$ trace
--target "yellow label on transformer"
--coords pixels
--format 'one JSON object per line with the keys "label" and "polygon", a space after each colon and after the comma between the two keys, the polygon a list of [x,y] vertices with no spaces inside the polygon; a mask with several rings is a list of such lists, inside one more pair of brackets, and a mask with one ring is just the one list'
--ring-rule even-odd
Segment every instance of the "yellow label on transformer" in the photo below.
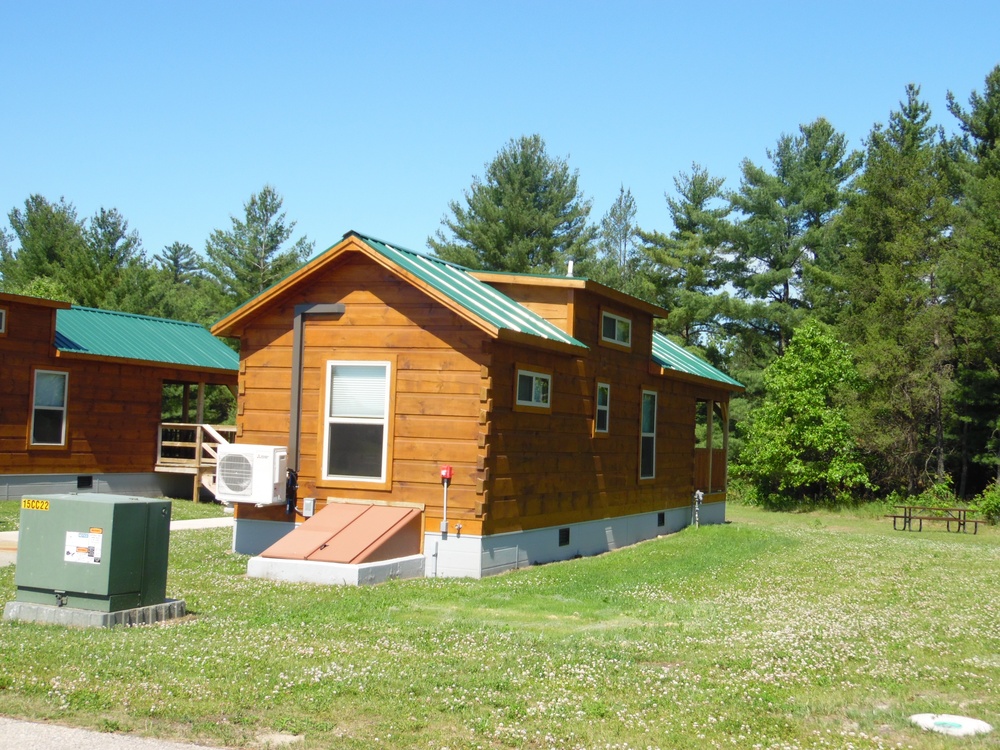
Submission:
{"label": "yellow label on transformer", "polygon": [[48,511],[50,510],[50,505],[48,500],[44,500],[23,498],[21,502],[21,509],[33,510]]}

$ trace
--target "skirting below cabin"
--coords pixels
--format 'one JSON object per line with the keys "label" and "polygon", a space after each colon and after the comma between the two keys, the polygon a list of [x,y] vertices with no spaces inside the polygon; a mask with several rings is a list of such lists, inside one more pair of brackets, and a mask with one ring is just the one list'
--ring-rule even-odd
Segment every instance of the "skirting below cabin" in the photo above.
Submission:
{"label": "skirting below cabin", "polygon": [[[267,558],[257,556],[296,527],[292,522],[235,519],[233,549],[236,553],[255,555],[248,563],[248,576],[275,580],[354,585],[376,583],[395,578],[436,577],[463,577],[480,578],[538,564],[596,555],[681,530],[692,523],[692,508],[686,507],[572,524],[563,526],[485,536],[449,532],[446,536],[428,532],[423,536],[423,554],[370,563],[350,564]],[[725,523],[726,505],[724,501],[702,503],[698,523],[707,525]]]}
{"label": "skirting below cabin", "polygon": [[19,500],[26,495],[78,493],[100,493],[147,497],[191,497],[191,481],[190,476],[149,472],[138,473],[83,474],[0,475],[0,500]]}

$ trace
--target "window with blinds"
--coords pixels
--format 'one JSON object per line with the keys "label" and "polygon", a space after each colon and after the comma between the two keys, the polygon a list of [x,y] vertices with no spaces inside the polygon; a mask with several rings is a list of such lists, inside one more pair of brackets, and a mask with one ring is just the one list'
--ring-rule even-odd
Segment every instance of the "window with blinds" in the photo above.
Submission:
{"label": "window with blinds", "polygon": [[386,362],[329,362],[327,372],[327,405],[325,417],[325,447],[324,476],[329,479],[347,479],[365,481],[385,481],[388,425],[390,363]]}
{"label": "window with blinds", "polygon": [[60,371],[36,370],[34,374],[32,423],[31,430],[31,446],[62,446],[66,444],[66,431],[68,372]]}

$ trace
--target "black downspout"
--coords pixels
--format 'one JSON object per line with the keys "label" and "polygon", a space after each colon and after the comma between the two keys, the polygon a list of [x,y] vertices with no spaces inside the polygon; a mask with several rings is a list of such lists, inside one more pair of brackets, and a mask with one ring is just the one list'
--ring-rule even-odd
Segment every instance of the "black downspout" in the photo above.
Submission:
{"label": "black downspout", "polygon": [[304,347],[304,324],[306,315],[344,315],[345,305],[340,303],[297,304],[294,309],[291,395],[290,414],[290,426],[287,463],[290,475],[294,474],[297,487],[297,473],[299,469],[300,453],[301,389]]}

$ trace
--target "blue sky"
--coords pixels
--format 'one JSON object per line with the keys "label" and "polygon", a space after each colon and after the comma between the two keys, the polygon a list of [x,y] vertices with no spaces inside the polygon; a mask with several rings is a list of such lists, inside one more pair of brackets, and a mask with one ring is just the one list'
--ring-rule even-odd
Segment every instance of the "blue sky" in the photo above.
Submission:
{"label": "blue sky", "polygon": [[447,211],[510,138],[539,132],[551,155],[568,159],[598,222],[624,184],[636,198],[642,228],[670,230],[664,197],[677,174],[698,162],[735,189],[744,157],[762,165],[780,135],[824,115],[859,149],[874,122],[884,122],[910,82],[919,83],[939,125],[956,130],[944,100],[949,89],[964,103],[1000,59],[1000,2],[685,2],[288,2],[0,2],[0,74],[5,99],[0,124],[0,220],[33,193],[73,201],[82,217],[115,206],[139,233],[149,256],[176,240],[201,250],[212,229],[227,228],[250,194],[270,182],[284,196],[286,213],[321,250],[352,228],[421,251]]}

